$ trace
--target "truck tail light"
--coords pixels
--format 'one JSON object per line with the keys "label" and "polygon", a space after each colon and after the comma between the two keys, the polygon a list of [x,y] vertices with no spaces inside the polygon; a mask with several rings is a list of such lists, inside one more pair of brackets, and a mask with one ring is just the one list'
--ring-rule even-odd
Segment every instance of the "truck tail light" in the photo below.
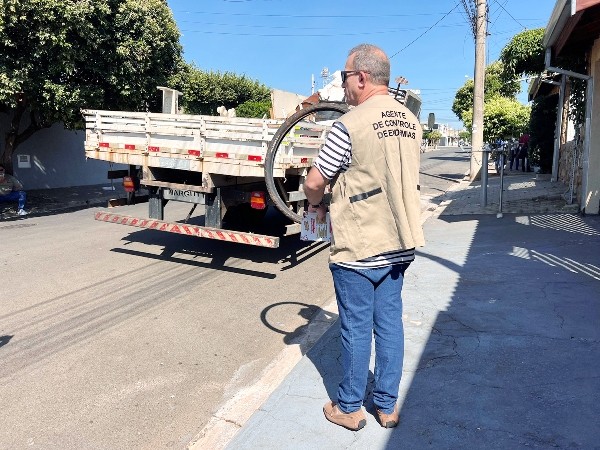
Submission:
{"label": "truck tail light", "polygon": [[135,186],[133,178],[129,176],[125,176],[123,179],[123,186],[126,192],[134,192],[135,190]]}
{"label": "truck tail light", "polygon": [[266,199],[265,192],[261,191],[253,191],[251,194],[250,200],[250,204],[253,209],[257,209],[261,210],[266,208]]}

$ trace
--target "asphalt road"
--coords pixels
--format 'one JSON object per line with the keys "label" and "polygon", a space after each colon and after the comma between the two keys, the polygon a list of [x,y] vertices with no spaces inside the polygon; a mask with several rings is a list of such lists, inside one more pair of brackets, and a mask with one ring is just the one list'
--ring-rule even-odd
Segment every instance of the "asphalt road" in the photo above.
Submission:
{"label": "asphalt road", "polygon": [[[186,448],[223,405],[257,382],[271,363],[293,344],[297,344],[311,317],[332,303],[333,289],[327,265],[327,245],[302,243],[296,236],[283,239],[279,249],[265,249],[164,233],[93,221],[96,208],[11,222],[0,222],[2,286],[2,305],[0,312],[0,449],[129,449]],[[433,202],[468,170],[469,155],[451,147],[422,154],[421,186],[423,198]],[[181,220],[187,213],[187,205],[170,203],[165,210],[169,221]],[[148,204],[120,207],[118,213],[146,217]]]}
{"label": "asphalt road", "polygon": [[[332,285],[327,268],[327,252],[324,244],[305,244],[295,237],[284,239],[279,249],[265,249],[142,230],[93,220],[93,209],[0,224],[3,305],[0,314],[0,449],[42,448],[47,449],[128,449],[183,448],[197,435],[220,405],[242,388],[252,384],[271,361],[295,338],[318,308],[332,299]],[[167,220],[184,218],[188,209],[176,204],[166,207]],[[145,216],[147,204],[119,208],[120,213]]]}
{"label": "asphalt road", "polygon": [[421,154],[420,178],[421,192],[421,198],[435,203],[439,203],[439,197],[443,195],[449,188],[458,183],[464,178],[465,173],[469,170],[470,160],[470,151],[455,147],[441,147],[435,150],[430,150]]}

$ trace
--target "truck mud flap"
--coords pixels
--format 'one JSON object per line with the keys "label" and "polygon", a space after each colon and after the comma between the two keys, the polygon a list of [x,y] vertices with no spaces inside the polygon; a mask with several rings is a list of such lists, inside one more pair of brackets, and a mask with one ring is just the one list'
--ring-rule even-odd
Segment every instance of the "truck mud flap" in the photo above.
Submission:
{"label": "truck mud flap", "polygon": [[205,238],[243,244],[272,248],[279,248],[279,237],[221,229],[176,223],[167,222],[155,219],[140,218],[100,211],[94,214],[95,220],[161,231]]}

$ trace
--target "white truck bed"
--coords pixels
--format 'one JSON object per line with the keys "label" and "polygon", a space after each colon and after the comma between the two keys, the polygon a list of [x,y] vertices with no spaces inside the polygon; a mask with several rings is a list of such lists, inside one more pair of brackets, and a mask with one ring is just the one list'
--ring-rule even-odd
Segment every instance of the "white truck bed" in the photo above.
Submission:
{"label": "white truck bed", "polygon": [[[281,120],[219,117],[214,116],[91,110],[83,110],[86,126],[85,157],[117,163],[141,166],[144,170],[144,182],[152,182],[152,172],[146,169],[153,167],[241,177],[264,177],[264,163],[269,143],[283,121]],[[322,144],[329,124],[303,122],[278,151],[278,157],[272,174],[276,177],[283,177],[290,170],[296,173],[310,167]]]}

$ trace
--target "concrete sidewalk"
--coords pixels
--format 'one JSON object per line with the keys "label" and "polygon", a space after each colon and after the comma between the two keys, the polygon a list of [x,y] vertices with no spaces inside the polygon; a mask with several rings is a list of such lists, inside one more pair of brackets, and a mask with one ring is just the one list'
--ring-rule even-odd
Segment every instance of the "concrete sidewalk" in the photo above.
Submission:
{"label": "concrete sidewalk", "polygon": [[[478,214],[517,213],[535,214],[540,213],[577,213],[579,209],[575,196],[570,194],[569,187],[560,182],[552,182],[548,174],[539,175],[531,172],[509,171],[504,174],[503,180],[499,175],[490,173],[488,181],[486,206],[482,204],[482,181],[469,182],[466,178],[458,185],[440,197],[439,210],[435,213],[442,215]],[[502,204],[500,207],[500,194],[502,186]]]}
{"label": "concrete sidewalk", "polygon": [[125,192],[121,183],[115,182],[114,184],[106,183],[106,184],[47,189],[27,190],[27,202],[26,209],[29,216],[22,217],[17,215],[16,203],[12,204],[0,204],[0,219],[8,220],[25,219],[30,216],[34,217],[60,213],[67,211],[99,206],[106,207],[110,200],[127,197],[127,193]]}
{"label": "concrete sidewalk", "polygon": [[[526,448],[599,448],[600,430],[596,423],[600,408],[600,228],[599,216],[583,217],[568,211],[578,210],[564,201],[565,186],[522,173],[506,176],[504,217],[497,218],[498,204],[493,199],[497,181],[490,177],[489,205],[484,209],[479,204],[481,184],[463,181],[454,189],[425,206],[425,232],[427,243],[407,272],[404,291],[405,360],[399,400],[402,423],[394,430],[382,429],[376,421],[371,394],[372,372],[365,399],[368,425],[356,433],[327,422],[321,408],[327,400],[336,398],[337,385],[341,377],[339,323],[335,322],[250,418],[241,422],[233,404],[215,414],[213,426],[206,429],[189,448],[266,449],[357,449],[486,448],[503,449]],[[316,319],[327,325],[328,312]]]}

